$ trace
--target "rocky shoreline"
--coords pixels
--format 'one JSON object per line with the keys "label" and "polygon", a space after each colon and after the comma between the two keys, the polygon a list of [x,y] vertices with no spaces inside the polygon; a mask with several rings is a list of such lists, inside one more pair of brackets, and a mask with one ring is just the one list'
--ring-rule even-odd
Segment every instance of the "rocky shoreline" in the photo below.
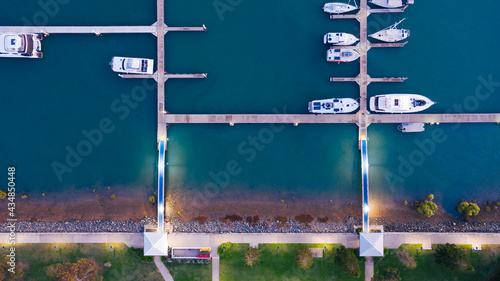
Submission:
{"label": "rocky shoreline", "polygon": [[[278,222],[270,220],[262,220],[255,224],[249,224],[246,222],[237,221],[228,223],[217,220],[211,220],[201,225],[194,221],[182,222],[178,220],[174,220],[171,222],[174,232],[189,233],[355,233],[355,227],[361,225],[361,219],[353,217],[345,217],[345,223],[324,223],[314,222],[307,225],[300,223],[295,220],[288,220],[286,224],[282,224]],[[144,218],[138,222],[130,221],[93,220],[83,221],[53,222],[16,222],[16,232],[21,233],[42,233],[51,232],[55,233],[70,232],[117,232],[140,233],[144,231],[144,226],[156,223],[155,218]],[[500,222],[478,223],[480,222],[466,222],[460,219],[455,219],[445,222],[432,223],[424,222],[411,222],[407,223],[390,221],[384,218],[377,218],[371,221],[372,225],[384,225],[384,232],[467,232],[500,233]],[[10,232],[9,226],[8,222],[0,223],[0,232]]]}

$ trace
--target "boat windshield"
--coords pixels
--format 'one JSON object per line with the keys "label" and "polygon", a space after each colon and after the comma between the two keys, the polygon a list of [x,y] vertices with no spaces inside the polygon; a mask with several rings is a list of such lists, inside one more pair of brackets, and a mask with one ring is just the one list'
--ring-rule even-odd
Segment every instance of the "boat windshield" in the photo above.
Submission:
{"label": "boat windshield", "polygon": [[127,59],[126,65],[126,69],[132,69],[139,70],[140,68],[140,60],[138,59]]}

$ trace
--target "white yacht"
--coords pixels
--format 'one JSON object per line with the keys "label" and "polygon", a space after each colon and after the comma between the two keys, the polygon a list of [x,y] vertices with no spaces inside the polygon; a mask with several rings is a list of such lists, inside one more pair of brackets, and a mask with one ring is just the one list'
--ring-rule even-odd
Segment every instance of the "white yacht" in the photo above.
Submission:
{"label": "white yacht", "polygon": [[334,98],[330,99],[316,100],[309,102],[308,107],[310,113],[323,114],[349,113],[354,111],[359,108],[359,104],[356,100],[349,98]]}
{"label": "white yacht", "polygon": [[370,3],[386,8],[398,8],[406,6],[410,4],[414,4],[414,0],[369,0]]}
{"label": "white yacht", "polygon": [[384,113],[412,113],[422,111],[427,109],[436,103],[424,96],[413,94],[387,94],[385,95],[379,95],[370,98],[370,110],[375,112]]}
{"label": "white yacht", "polygon": [[41,42],[43,39],[43,34],[28,33],[24,34],[10,33],[4,33],[0,35],[0,57],[23,58],[42,58],[43,56],[41,48]]}
{"label": "white yacht", "polygon": [[387,42],[397,42],[405,39],[409,37],[410,35],[410,31],[406,29],[397,29],[397,27],[400,23],[404,21],[406,19],[402,19],[402,20],[384,29],[373,34],[369,35],[369,37],[382,41]]}
{"label": "white yacht", "polygon": [[153,74],[154,60],[152,59],[137,58],[119,57],[113,57],[111,62],[112,70],[116,72],[126,73],[141,74]]}
{"label": "white yacht", "polygon": [[361,54],[357,51],[353,49],[348,48],[344,49],[336,49],[332,48],[327,51],[327,61],[330,62],[338,62],[336,63],[345,62],[351,62],[359,58]]}
{"label": "white yacht", "polygon": [[331,2],[333,3],[326,3],[323,8],[324,12],[326,12],[332,14],[336,14],[345,13],[357,10],[358,8],[359,7],[348,4],[336,2]]}
{"label": "white yacht", "polygon": [[346,33],[328,33],[324,35],[324,44],[330,44],[340,46],[345,46],[355,44],[355,43],[360,40],[354,36],[354,35]]}

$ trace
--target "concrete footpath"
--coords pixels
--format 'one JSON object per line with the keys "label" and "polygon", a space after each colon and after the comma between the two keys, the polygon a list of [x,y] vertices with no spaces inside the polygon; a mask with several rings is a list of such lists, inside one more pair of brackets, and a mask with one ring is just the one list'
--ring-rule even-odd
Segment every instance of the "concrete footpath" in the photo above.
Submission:
{"label": "concrete footpath", "polygon": [[[142,233],[16,233],[15,239],[17,244],[30,243],[125,243],[128,247],[143,248],[144,241]],[[9,233],[0,233],[0,244],[6,244],[9,237]]]}
{"label": "concrete footpath", "polygon": [[163,276],[164,280],[169,281],[174,281],[174,279],[173,278],[164,264],[161,260],[161,257],[157,256],[154,257],[154,262],[162,276]]}

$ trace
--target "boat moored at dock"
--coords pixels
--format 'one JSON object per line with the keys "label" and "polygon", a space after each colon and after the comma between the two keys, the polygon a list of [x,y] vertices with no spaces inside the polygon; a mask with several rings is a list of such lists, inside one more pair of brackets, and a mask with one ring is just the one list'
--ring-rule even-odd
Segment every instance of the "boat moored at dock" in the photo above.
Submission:
{"label": "boat moored at dock", "polygon": [[387,42],[397,42],[406,39],[410,36],[410,31],[406,29],[397,29],[397,27],[400,23],[404,21],[406,19],[402,19],[402,20],[384,29],[373,34],[369,35],[369,37],[382,41]]}
{"label": "boat moored at dock", "polygon": [[356,100],[349,98],[333,98],[331,99],[315,100],[308,103],[308,109],[310,113],[323,114],[351,113],[359,108],[359,104]]}
{"label": "boat moored at dock", "polygon": [[427,109],[436,103],[424,96],[413,94],[387,94],[385,95],[379,95],[370,98],[370,110],[375,112],[382,113],[410,113],[419,112]]}
{"label": "boat moored at dock", "polygon": [[329,44],[339,46],[345,46],[354,44],[360,40],[354,36],[354,35],[346,33],[328,33],[324,35],[324,44]]}
{"label": "boat moored at dock", "polygon": [[42,58],[43,56],[41,48],[41,42],[43,39],[43,35],[35,33],[4,33],[0,35],[0,57],[21,58]]}
{"label": "boat moored at dock", "polygon": [[124,73],[145,74],[149,74],[149,75],[153,74],[154,60],[152,59],[137,58],[119,57],[113,57],[111,62],[112,70],[116,72]]}
{"label": "boat moored at dock", "polygon": [[349,48],[343,49],[336,49],[332,48],[327,51],[327,61],[330,62],[335,62],[339,63],[344,62],[351,62],[359,58],[361,54],[357,51],[353,49],[347,49]]}
{"label": "boat moored at dock", "polygon": [[414,0],[368,0],[370,4],[371,3],[385,8],[398,8],[406,6],[410,4],[414,4]]}
{"label": "boat moored at dock", "polygon": [[345,13],[357,10],[358,8],[359,7],[348,4],[336,2],[331,2],[333,3],[326,3],[323,8],[324,12],[326,12],[332,14],[336,14]]}

